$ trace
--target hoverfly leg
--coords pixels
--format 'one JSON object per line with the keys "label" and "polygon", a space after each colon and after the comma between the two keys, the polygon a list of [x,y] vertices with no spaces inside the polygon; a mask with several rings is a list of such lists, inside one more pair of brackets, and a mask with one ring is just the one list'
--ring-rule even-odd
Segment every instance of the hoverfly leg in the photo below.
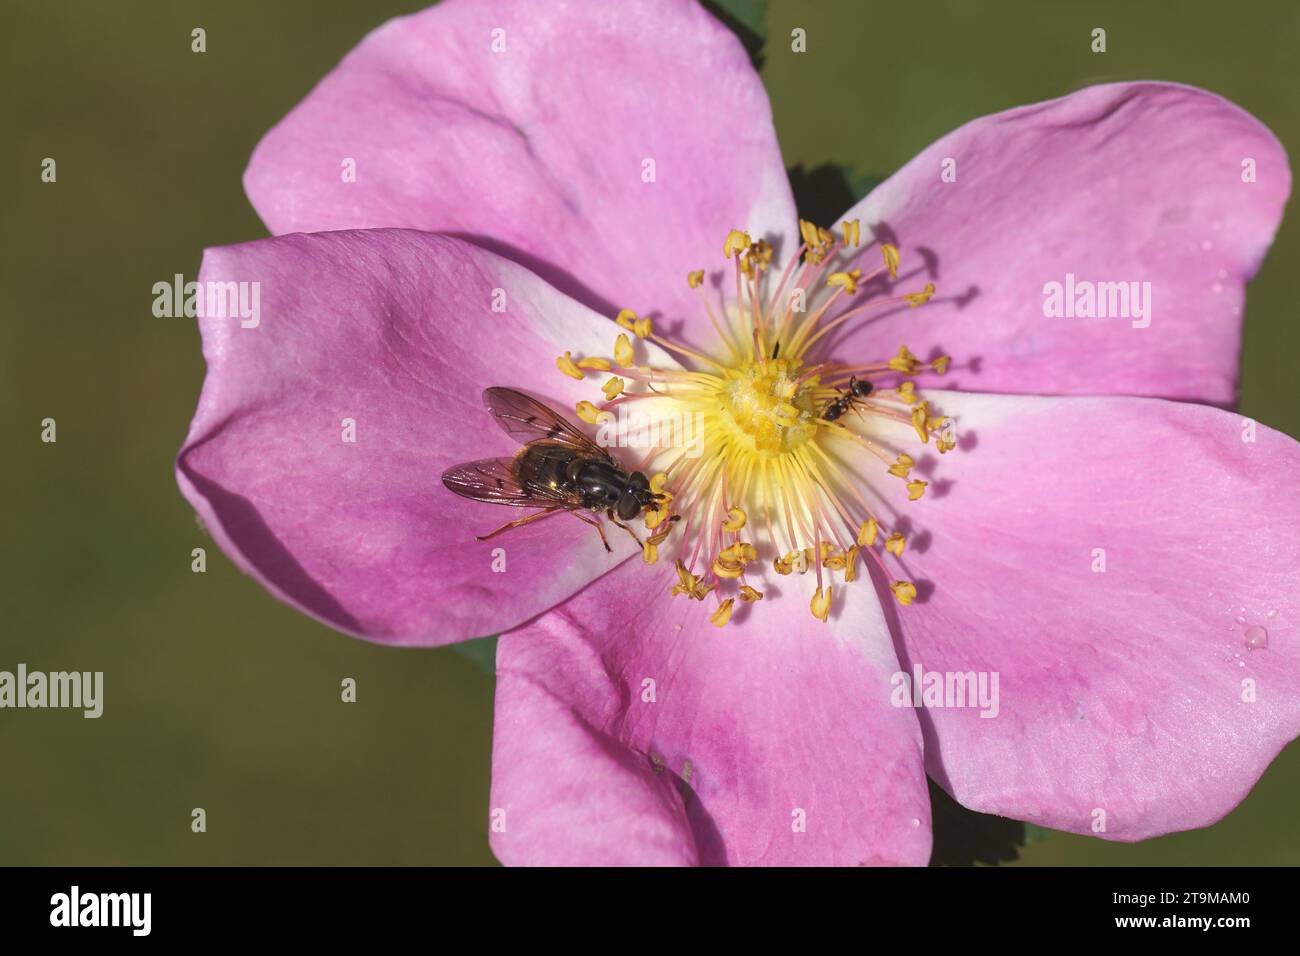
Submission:
{"label": "hoverfly leg", "polygon": [[573,514],[581,520],[595,527],[605,548],[606,551],[612,553],[612,549],[603,533],[603,529],[598,520],[586,516],[576,511]]}
{"label": "hoverfly leg", "polygon": [[616,525],[629,533],[640,548],[644,548],[644,546],[636,534],[632,529],[617,518],[612,508],[606,511],[606,516]]}
{"label": "hoverfly leg", "polygon": [[554,508],[548,508],[525,517],[508,523],[485,535],[476,536],[477,540],[487,540],[509,530],[523,525],[554,513],[562,509]]}

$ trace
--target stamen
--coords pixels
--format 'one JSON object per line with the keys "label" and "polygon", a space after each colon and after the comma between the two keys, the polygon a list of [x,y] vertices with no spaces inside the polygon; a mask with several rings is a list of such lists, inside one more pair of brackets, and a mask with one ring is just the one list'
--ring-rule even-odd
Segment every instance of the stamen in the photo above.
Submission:
{"label": "stamen", "polygon": [[900,604],[904,606],[910,606],[915,598],[917,593],[915,586],[911,582],[903,581],[895,581],[890,584],[890,588],[893,593]]}
{"label": "stamen", "polygon": [[814,617],[821,621],[825,622],[828,618],[831,602],[831,588],[828,586],[824,588],[818,587],[810,602],[810,610]]}
{"label": "stamen", "polygon": [[737,255],[752,245],[752,241],[747,233],[742,231],[733,229],[728,234],[724,243],[724,257],[730,259]]}
{"label": "stamen", "polygon": [[[895,356],[867,356],[864,364],[832,362],[816,353],[829,332],[864,312],[924,304],[934,293],[933,283],[918,292],[886,297],[874,295],[876,278],[897,279],[901,254],[892,244],[879,243],[882,265],[869,273],[851,263],[862,247],[859,220],[843,221],[840,236],[801,219],[802,246],[786,262],[772,291],[773,247],[737,228],[726,235],[723,252],[735,264],[734,291],[720,314],[704,287],[705,269],[686,273],[719,340],[708,355],[669,339],[630,309],[619,310],[613,358],[560,356],[556,366],[578,380],[587,371],[612,372],[600,387],[604,403],[578,402],[577,415],[590,425],[610,420],[613,406],[630,404],[627,443],[645,449],[635,469],[651,476],[641,515],[648,535],[641,548],[645,565],[657,564],[660,549],[676,534],[673,594],[703,602],[712,592],[718,604],[708,617],[719,628],[728,623],[736,603],[763,601],[762,577],[813,574],[810,611],[819,621],[828,621],[836,577],[847,583],[859,579],[860,559],[883,577],[903,607],[915,600],[915,586],[889,570],[889,562],[901,560],[907,542],[902,532],[883,526],[876,507],[886,494],[913,502],[922,499],[929,482],[912,476],[916,462],[906,446],[912,434],[925,445],[932,434],[940,455],[957,447],[950,421],[933,413],[910,378],[896,383],[892,376],[946,371],[951,359],[941,355],[924,364],[903,345]],[[686,368],[637,366],[632,336],[647,340],[679,356]],[[875,474],[846,454],[881,462]],[[840,300],[862,293],[868,300],[845,309]]]}
{"label": "stamen", "polygon": [[730,618],[734,604],[734,598],[728,598],[721,602],[715,611],[710,615],[709,620],[716,626],[720,628],[725,626]]}
{"label": "stamen", "polygon": [[571,357],[571,353],[567,351],[556,359],[556,363],[560,370],[571,377],[581,381],[584,377],[584,374],[574,362]]}
{"label": "stamen", "polygon": [[844,246],[858,246],[860,241],[860,221],[854,218],[853,220],[845,221],[842,226],[843,232],[843,242]]}
{"label": "stamen", "polygon": [[633,365],[634,359],[634,355],[631,344],[626,335],[621,333],[617,337],[615,344],[614,351],[615,363],[621,368],[629,368]]}
{"label": "stamen", "polygon": [[891,244],[883,243],[880,248],[885,265],[888,270],[891,281],[896,280],[901,259],[898,249]]}

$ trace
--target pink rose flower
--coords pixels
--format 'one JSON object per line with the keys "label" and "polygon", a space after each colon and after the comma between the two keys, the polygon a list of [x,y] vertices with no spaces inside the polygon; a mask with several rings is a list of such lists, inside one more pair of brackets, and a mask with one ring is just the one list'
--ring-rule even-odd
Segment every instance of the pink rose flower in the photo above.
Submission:
{"label": "pink rose flower", "polygon": [[[926,772],[967,808],[1129,842],[1214,822],[1233,809],[1300,725],[1300,446],[1233,413],[1244,289],[1270,244],[1291,186],[1285,151],[1267,129],[1236,106],[1200,89],[1152,82],[1106,85],[976,120],[937,141],[832,224],[799,224],[761,82],[734,36],[693,2],[528,4],[451,0],[375,30],[257,146],[244,182],[273,238],[206,251],[200,281],[260,283],[261,322],[200,319],[208,376],[176,469],[181,488],[230,558],[276,596],[340,631],[384,644],[433,646],[500,632],[492,791],[494,852],[507,864],[926,864],[932,848]],[[655,475],[673,499],[631,537],[609,530],[612,555],[587,525],[560,514],[484,542],[475,537],[518,515],[450,494],[437,479],[448,466],[518,450],[481,405],[488,386],[519,388],[596,425],[621,409],[703,423],[698,456],[676,445],[610,449],[624,467]],[[854,378],[873,391],[826,415]]]}

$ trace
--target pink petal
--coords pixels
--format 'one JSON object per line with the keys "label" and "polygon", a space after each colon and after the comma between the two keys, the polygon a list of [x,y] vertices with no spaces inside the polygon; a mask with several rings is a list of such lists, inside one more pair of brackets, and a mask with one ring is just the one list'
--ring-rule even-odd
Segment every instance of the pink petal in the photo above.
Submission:
{"label": "pink petal", "polygon": [[[1213,823],[1237,805],[1280,749],[1300,732],[1300,447],[1282,434],[1212,407],[1128,398],[1021,398],[930,392],[944,413],[956,416],[960,447],[933,470],[931,492],[909,510],[921,532],[905,557],[921,584],[918,604],[897,610],[909,671],[998,673],[1000,705],[991,719],[972,707],[921,710],[929,773],[967,807],[1070,831],[1129,841]],[[1267,631],[1267,649],[1251,649],[1252,630]],[[1093,829],[1103,810],[1105,831]]]}
{"label": "pink petal", "polygon": [[[297,235],[207,250],[200,275],[201,283],[260,282],[260,324],[246,329],[238,319],[200,319],[209,374],[177,468],[178,483],[226,554],[281,599],[344,632],[385,643],[436,645],[497,632],[537,615],[627,557],[632,543],[614,540],[616,554],[607,555],[593,530],[568,515],[557,515],[486,542],[473,538],[530,512],[464,500],[442,487],[441,471],[465,460],[511,454],[518,448],[491,420],[480,397],[488,385],[511,385],[533,392],[563,412],[594,388],[560,374],[553,360],[566,349],[576,357],[610,353],[617,326],[562,295],[523,268],[457,239],[407,231],[377,230]],[[344,419],[355,420],[356,443],[343,441]],[[504,293],[505,313],[491,311],[496,291]],[[498,548],[505,557],[505,573],[492,570]],[[656,363],[672,360],[651,348]]]}
{"label": "pink petal", "polygon": [[[921,310],[899,309],[844,336],[836,352],[866,360],[895,352],[902,341],[924,359],[937,351],[952,355],[956,374],[946,387],[993,392],[1056,394],[1127,394],[1188,399],[1230,406],[1235,400],[1244,284],[1255,274],[1278,226],[1291,181],[1285,150],[1266,127],[1227,100],[1194,88],[1160,82],[1093,86],[1070,96],[974,120],[933,144],[846,214],[897,238],[904,260],[897,291],[914,291],[932,279],[939,291]],[[1092,282],[1151,282],[1150,326],[1135,318],[1048,318],[1044,313],[1046,283],[1065,283],[1067,274]],[[940,181],[947,159],[956,161],[956,182]],[[1245,159],[1254,160],[1257,182],[1242,182]]]}
{"label": "pink petal", "polygon": [[[706,620],[716,605],[669,597],[670,569],[630,561],[558,608],[499,641],[492,807],[505,813],[506,829],[492,834],[494,851],[506,864],[925,864],[930,852],[929,810],[919,731],[913,712],[889,704],[890,676],[899,668],[871,585],[849,588],[828,625],[814,621],[808,610],[807,579],[786,578],[758,605],[737,611],[732,623],[720,631]],[[653,702],[647,701],[647,680],[654,681]],[[801,811],[807,830],[794,832]]]}
{"label": "pink petal", "polygon": [[[794,208],[762,83],[734,35],[694,2],[521,4],[494,2],[450,2],[388,23],[371,34],[258,145],[245,176],[247,194],[273,233],[403,226],[465,235],[528,266],[563,291],[610,315],[624,307],[670,320],[703,321],[697,293],[687,287],[688,271],[723,268],[723,240],[731,228],[749,229],[754,236],[794,234]],[[342,182],[344,160],[355,160],[355,182]],[[644,181],[645,160],[654,162],[654,181]],[[504,38],[505,52],[493,52],[494,39]]]}

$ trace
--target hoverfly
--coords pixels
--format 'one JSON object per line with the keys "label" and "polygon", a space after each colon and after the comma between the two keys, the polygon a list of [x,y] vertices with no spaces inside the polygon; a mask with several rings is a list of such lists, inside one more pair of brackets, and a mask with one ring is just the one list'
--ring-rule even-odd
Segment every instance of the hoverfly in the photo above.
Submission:
{"label": "hoverfly", "polygon": [[513,457],[486,458],[461,464],[444,471],[441,481],[454,493],[473,500],[519,507],[536,507],[542,510],[477,537],[481,541],[560,511],[567,511],[596,528],[607,551],[612,551],[598,520],[582,512],[602,513],[641,544],[634,531],[625,523],[639,517],[645,509],[659,506],[667,496],[652,492],[644,472],[628,472],[607,452],[559,414],[516,390],[494,386],[483,391],[484,404],[504,431],[524,445]]}
{"label": "hoverfly", "polygon": [[841,417],[859,401],[871,393],[873,387],[870,382],[857,380],[856,377],[851,377],[847,386],[838,397],[828,403],[821,417],[827,421],[834,421]]}

